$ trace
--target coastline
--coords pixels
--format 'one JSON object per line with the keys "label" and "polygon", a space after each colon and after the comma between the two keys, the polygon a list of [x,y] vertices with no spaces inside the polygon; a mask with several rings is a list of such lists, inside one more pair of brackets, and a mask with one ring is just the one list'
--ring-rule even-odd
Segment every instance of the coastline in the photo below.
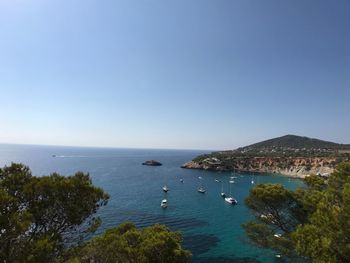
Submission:
{"label": "coastline", "polygon": [[334,168],[329,166],[318,166],[306,167],[305,165],[291,166],[287,168],[281,168],[274,166],[269,166],[271,167],[264,166],[257,169],[248,169],[240,167],[232,169],[233,168],[223,166],[219,164],[208,163],[204,162],[199,163],[192,160],[192,161],[187,162],[180,167],[186,169],[191,169],[213,171],[218,171],[232,172],[236,171],[240,173],[252,173],[267,174],[272,175],[274,174],[292,178],[304,179],[304,178],[313,174],[316,174],[324,176],[329,176],[334,170]]}

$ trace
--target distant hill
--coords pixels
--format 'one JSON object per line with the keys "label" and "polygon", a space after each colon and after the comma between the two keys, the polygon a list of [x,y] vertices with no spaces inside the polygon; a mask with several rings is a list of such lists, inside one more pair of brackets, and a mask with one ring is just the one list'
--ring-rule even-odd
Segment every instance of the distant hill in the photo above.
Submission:
{"label": "distant hill", "polygon": [[350,160],[350,144],[342,144],[311,138],[293,135],[286,135],[278,138],[271,139],[229,151],[219,151],[198,156],[183,165],[182,168],[218,171],[232,171],[255,172],[284,174],[289,176],[304,177],[310,174],[328,175],[334,171],[335,167],[339,162]]}
{"label": "distant hill", "polygon": [[294,135],[287,135],[275,138],[267,140],[257,143],[236,149],[239,151],[243,151],[247,150],[249,151],[253,150],[256,151],[270,149],[278,148],[303,149],[322,149],[337,150],[350,149],[350,144],[340,144],[313,138],[306,137]]}

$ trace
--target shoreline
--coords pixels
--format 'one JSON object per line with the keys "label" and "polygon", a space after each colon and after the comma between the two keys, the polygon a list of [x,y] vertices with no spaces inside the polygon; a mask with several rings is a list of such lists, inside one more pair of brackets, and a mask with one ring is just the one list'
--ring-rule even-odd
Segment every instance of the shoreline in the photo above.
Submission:
{"label": "shoreline", "polygon": [[317,167],[313,167],[307,171],[305,166],[293,166],[290,168],[280,169],[282,168],[270,169],[265,167],[260,170],[256,169],[241,169],[237,168],[233,169],[226,168],[219,165],[207,165],[202,163],[200,164],[194,161],[189,161],[182,165],[181,168],[186,169],[190,169],[207,171],[220,172],[236,172],[244,174],[245,173],[257,173],[260,175],[278,175],[291,178],[303,179],[313,174],[316,174],[324,176],[329,176],[334,170],[334,168],[327,166]]}

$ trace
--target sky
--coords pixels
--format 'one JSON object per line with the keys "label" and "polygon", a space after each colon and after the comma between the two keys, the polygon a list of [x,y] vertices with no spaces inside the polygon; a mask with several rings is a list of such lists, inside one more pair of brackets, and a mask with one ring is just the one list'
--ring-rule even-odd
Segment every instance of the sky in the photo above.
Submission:
{"label": "sky", "polygon": [[0,0],[0,143],[8,143],[116,147],[193,149],[230,149],[286,134],[295,134],[343,143],[350,143],[350,0],[344,0],[172,0],[31,0]]}

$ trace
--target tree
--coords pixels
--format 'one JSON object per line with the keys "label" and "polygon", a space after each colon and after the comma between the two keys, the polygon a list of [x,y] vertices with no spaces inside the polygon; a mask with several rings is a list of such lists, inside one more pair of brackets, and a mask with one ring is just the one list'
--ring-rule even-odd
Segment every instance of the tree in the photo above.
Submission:
{"label": "tree", "polygon": [[292,237],[295,243],[296,249],[300,254],[313,258],[315,262],[350,262],[350,162],[338,165],[337,169],[332,175],[327,182],[327,186],[320,196],[319,200],[315,203],[315,210],[309,216],[309,223],[298,226]]}
{"label": "tree", "polygon": [[191,255],[189,251],[182,249],[181,244],[182,239],[180,233],[171,231],[163,225],[156,225],[140,230],[131,223],[125,223],[116,228],[108,229],[103,235],[97,236],[86,242],[86,238],[97,229],[101,222],[99,218],[94,216],[98,208],[107,204],[109,198],[108,194],[101,189],[93,186],[89,175],[78,171],[75,175],[65,177],[55,173],[48,176],[34,177],[28,167],[14,163],[10,166],[0,169],[0,262],[68,262],[72,263],[87,262],[97,262],[148,263],[187,262]]}
{"label": "tree", "polygon": [[138,230],[133,223],[125,223],[115,228],[109,229],[103,234],[94,238],[82,246],[79,250],[76,258],[79,262],[114,263],[171,263],[175,262],[179,263],[186,262],[192,257],[190,252],[181,248],[181,235],[177,232],[171,232],[166,226],[157,224],[140,230]]}
{"label": "tree", "polygon": [[243,225],[250,240],[254,243],[262,247],[271,248],[289,257],[293,258],[302,257],[310,259],[314,262],[326,262],[328,263],[349,262],[350,256],[350,162],[338,164],[336,171],[327,179],[315,175],[305,178],[306,187],[291,191],[287,190],[281,185],[270,184],[258,185],[252,189],[249,196],[246,200],[246,204],[253,212],[256,219]]}
{"label": "tree", "polygon": [[67,237],[71,241],[78,241],[82,234],[90,231],[94,231],[100,222],[99,218],[92,216],[100,206],[106,205],[109,197],[101,188],[94,187],[88,174],[79,172],[72,176],[65,177],[55,173],[49,176],[37,177],[32,176],[29,168],[21,164],[13,164],[0,170],[0,262],[47,262],[62,255]]}

